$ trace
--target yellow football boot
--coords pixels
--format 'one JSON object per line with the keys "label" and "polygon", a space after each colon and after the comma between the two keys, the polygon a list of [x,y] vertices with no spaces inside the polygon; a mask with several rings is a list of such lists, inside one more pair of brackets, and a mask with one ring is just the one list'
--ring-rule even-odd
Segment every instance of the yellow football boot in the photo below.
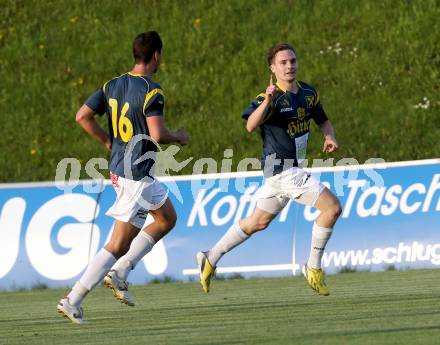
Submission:
{"label": "yellow football boot", "polygon": [[324,281],[325,275],[322,269],[313,268],[309,268],[305,264],[302,269],[302,272],[307,281],[308,285],[320,295],[326,296],[330,295],[330,292]]}
{"label": "yellow football boot", "polygon": [[215,271],[216,267],[212,266],[207,257],[205,253],[206,252],[199,252],[196,254],[196,258],[200,276],[200,282],[204,291],[208,294],[210,287],[210,282],[215,273]]}

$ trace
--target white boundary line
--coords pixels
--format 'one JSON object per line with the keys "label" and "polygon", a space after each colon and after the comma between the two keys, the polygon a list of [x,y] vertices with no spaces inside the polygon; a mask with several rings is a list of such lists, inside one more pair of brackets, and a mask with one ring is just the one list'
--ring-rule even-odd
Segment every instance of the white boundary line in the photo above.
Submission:
{"label": "white boundary line", "polygon": [[[258,272],[279,271],[291,271],[289,272],[295,271],[300,268],[299,265],[285,264],[277,264],[275,265],[266,265],[244,266],[220,267],[215,270],[219,273],[245,273]],[[196,269],[183,269],[182,272],[183,275],[198,275],[200,270]]]}
{"label": "white boundary line", "polygon": [[[304,170],[314,173],[325,172],[346,171],[359,170],[382,169],[411,166],[419,166],[440,164],[440,159],[426,159],[424,160],[405,161],[395,162],[376,163],[355,165],[349,165],[330,167],[319,167],[305,168]],[[254,177],[263,176],[263,172],[261,170],[257,171],[249,171],[241,172],[221,173],[201,174],[189,175],[167,176],[157,176],[158,180],[162,182],[173,181],[183,181],[217,179],[237,178],[246,177]],[[55,186],[55,181],[45,181],[43,182],[4,183],[0,183],[0,189],[5,189],[25,187],[50,187]],[[74,185],[72,186],[96,183],[96,180],[84,179],[84,180],[64,182],[66,186]],[[107,179],[102,183],[105,185],[111,184],[111,180]]]}
{"label": "white boundary line", "polygon": [[[26,187],[56,187],[56,185],[55,181],[44,181],[40,182],[33,182],[11,183],[0,183],[0,189],[6,189]],[[109,180],[101,180],[103,179],[98,180],[84,179],[85,180],[61,182],[63,185],[68,186],[74,186],[92,184],[97,184],[97,181],[102,182],[100,181],[104,181],[100,184],[107,184],[107,181],[111,181]]]}

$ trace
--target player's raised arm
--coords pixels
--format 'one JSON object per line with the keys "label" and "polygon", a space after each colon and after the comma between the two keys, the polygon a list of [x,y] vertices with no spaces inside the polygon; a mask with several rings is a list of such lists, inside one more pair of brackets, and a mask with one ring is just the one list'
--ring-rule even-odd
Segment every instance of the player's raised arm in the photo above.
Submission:
{"label": "player's raised arm", "polygon": [[108,150],[111,150],[112,143],[110,138],[106,132],[102,128],[98,123],[95,118],[96,113],[87,105],[85,103],[78,111],[76,115],[76,122],[91,136],[106,146]]}
{"label": "player's raised arm", "polygon": [[271,73],[269,85],[266,90],[265,94],[266,96],[263,101],[253,113],[249,117],[246,124],[246,128],[248,132],[252,132],[261,125],[264,120],[267,113],[270,107],[272,101],[278,92],[278,88],[273,82],[273,78]]}
{"label": "player's raised arm", "polygon": [[326,120],[325,122],[319,125],[319,126],[324,137],[323,152],[331,153],[335,151],[339,148],[339,146],[336,140],[334,130],[330,120]]}
{"label": "player's raised arm", "polygon": [[147,123],[150,135],[154,140],[161,144],[176,143],[181,144],[179,145],[184,145],[188,144],[189,140],[189,136],[183,128],[179,128],[176,132],[169,130],[165,125],[163,116],[148,116],[147,119]]}

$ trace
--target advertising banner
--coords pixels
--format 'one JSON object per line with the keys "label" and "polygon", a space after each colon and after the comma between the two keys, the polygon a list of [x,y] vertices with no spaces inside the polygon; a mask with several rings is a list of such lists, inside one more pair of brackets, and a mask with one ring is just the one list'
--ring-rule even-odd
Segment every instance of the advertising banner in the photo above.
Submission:
{"label": "advertising banner", "polygon": [[[420,161],[308,169],[337,195],[343,207],[343,212],[336,226],[323,258],[323,266],[329,274],[345,268],[361,270],[383,270],[390,266],[398,268],[411,268],[434,267],[440,265],[440,160]],[[79,278],[89,261],[108,240],[113,227],[113,219],[104,214],[114,201],[115,193],[110,181],[105,180],[70,182],[61,188],[54,183],[0,184],[0,289],[13,289],[44,284],[51,287],[70,286]],[[178,217],[176,226],[137,266],[128,278],[131,283],[142,284],[155,279],[173,278],[183,280],[198,279],[195,260],[195,252],[211,248],[233,223],[251,214],[256,206],[252,196],[263,181],[262,172],[247,172],[158,178],[168,189]],[[319,214],[315,209],[290,202],[264,232],[260,232],[222,258],[217,273],[222,274],[241,274],[245,276],[274,276],[299,274],[301,265],[308,260],[312,224]],[[146,225],[153,219],[149,215]]]}

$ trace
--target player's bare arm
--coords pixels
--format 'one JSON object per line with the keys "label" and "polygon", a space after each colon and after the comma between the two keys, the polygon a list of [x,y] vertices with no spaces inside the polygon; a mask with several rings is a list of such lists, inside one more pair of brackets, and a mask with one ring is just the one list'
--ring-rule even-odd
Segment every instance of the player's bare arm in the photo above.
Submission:
{"label": "player's bare arm", "polygon": [[88,106],[85,103],[78,111],[76,115],[76,122],[91,136],[106,146],[108,150],[111,150],[112,143],[110,138],[107,133],[98,123],[95,118],[96,113]]}
{"label": "player's bare arm", "polygon": [[339,148],[339,146],[336,140],[334,130],[330,120],[328,120],[323,123],[320,126],[321,131],[324,137],[323,152],[331,153],[335,151]]}
{"label": "player's bare arm", "polygon": [[264,100],[260,105],[249,117],[246,124],[246,128],[248,132],[252,132],[261,125],[262,121],[263,122],[272,101],[276,95],[280,91],[277,87],[273,82],[272,74],[271,74],[269,85],[266,90],[265,94],[266,96]]}
{"label": "player's bare arm", "polygon": [[181,145],[186,145],[189,141],[189,136],[183,128],[179,128],[176,132],[171,131],[165,126],[163,116],[151,116],[146,118],[149,131],[151,137],[160,144],[177,143]]}

